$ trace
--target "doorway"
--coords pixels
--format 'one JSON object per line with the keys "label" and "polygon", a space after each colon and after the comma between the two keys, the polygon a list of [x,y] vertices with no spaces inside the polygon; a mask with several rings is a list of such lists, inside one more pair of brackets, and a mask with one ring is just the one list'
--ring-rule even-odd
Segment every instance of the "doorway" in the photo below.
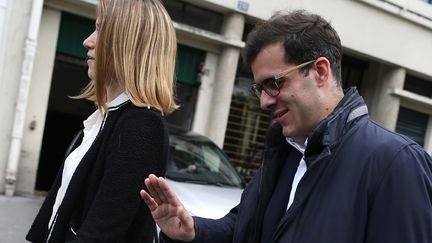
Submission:
{"label": "doorway", "polygon": [[59,33],[57,41],[56,54],[51,82],[47,111],[37,172],[35,190],[40,191],[47,191],[51,186],[59,169],[64,161],[66,149],[76,133],[83,127],[82,122],[96,109],[91,101],[71,99],[70,97],[79,94],[80,90],[86,86],[89,81],[87,74],[87,65],[85,61],[87,51],[82,44],[84,39],[92,33],[94,29],[94,21],[90,19],[81,17],[64,12],[62,12],[61,17]]}
{"label": "doorway", "polygon": [[90,101],[71,99],[69,96],[77,95],[80,91],[89,81],[87,74],[87,66],[84,60],[78,58],[60,54],[57,54],[55,62],[49,99],[42,144],[36,180],[36,190],[43,191],[47,191],[51,186],[59,169],[64,161],[66,150],[76,133],[83,128],[82,122],[95,110],[95,106]]}

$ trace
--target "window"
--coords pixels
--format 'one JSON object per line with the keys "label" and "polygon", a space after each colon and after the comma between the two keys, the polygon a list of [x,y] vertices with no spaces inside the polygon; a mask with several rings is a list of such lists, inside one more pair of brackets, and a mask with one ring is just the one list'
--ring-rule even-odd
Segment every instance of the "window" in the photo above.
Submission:
{"label": "window", "polygon": [[432,4],[432,0],[420,0],[427,3]]}
{"label": "window", "polygon": [[359,92],[360,94],[361,92],[361,84],[363,77],[363,75],[367,67],[368,63],[364,61],[351,56],[345,55],[343,55],[342,62],[342,80],[343,84],[342,85],[344,89],[354,86],[356,87]]}
{"label": "window", "polygon": [[429,117],[427,114],[412,110],[402,107],[400,107],[399,113],[396,126],[396,132],[403,134],[409,137],[416,142],[422,146],[424,146],[425,142],[425,136]]}
{"label": "window", "polygon": [[178,44],[176,67],[176,95],[177,101],[181,108],[175,111],[167,117],[167,122],[187,130],[191,130],[198,93],[198,91],[200,84],[199,68],[200,64],[204,63],[206,53],[202,50]]}
{"label": "window", "polygon": [[223,15],[219,13],[193,5],[181,1],[175,0],[164,0],[164,4],[171,18],[178,23],[182,23],[216,33],[220,33],[223,20]]}
{"label": "window", "polygon": [[87,56],[87,49],[83,45],[83,41],[95,30],[94,20],[81,17],[66,12],[62,12],[58,39],[57,44],[57,52],[70,56],[82,59],[85,59]]}
{"label": "window", "polygon": [[238,66],[237,75],[233,92],[229,114],[223,149],[235,165],[246,181],[249,181],[254,174],[257,168],[261,165],[266,133],[271,123],[272,115],[269,111],[260,109],[259,101],[256,97],[250,90],[250,86],[253,82],[253,78],[252,74],[240,61]]}
{"label": "window", "polygon": [[[432,111],[430,105],[426,103],[416,103],[412,100],[406,99],[401,101],[401,105],[398,116],[396,127],[396,131],[409,137],[422,146],[426,146],[430,151],[431,134],[430,136],[431,129],[428,125],[429,121],[429,117]],[[414,94],[422,96],[425,98],[432,99],[432,82],[427,80],[423,79],[407,74],[404,85],[404,90]]]}
{"label": "window", "polygon": [[404,90],[405,90],[424,96],[430,98],[432,98],[432,82],[422,79],[409,75],[407,75],[406,78],[404,85]]}

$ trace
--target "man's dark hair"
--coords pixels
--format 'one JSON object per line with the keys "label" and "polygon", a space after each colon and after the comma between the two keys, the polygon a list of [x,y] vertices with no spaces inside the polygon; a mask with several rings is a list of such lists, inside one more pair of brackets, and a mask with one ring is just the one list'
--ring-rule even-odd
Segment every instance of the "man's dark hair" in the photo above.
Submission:
{"label": "man's dark hair", "polygon": [[[297,10],[289,13],[278,12],[268,20],[255,27],[248,35],[245,47],[242,54],[245,64],[249,67],[263,47],[279,42],[284,46],[285,52],[285,62],[291,64],[296,64],[296,65],[322,57],[326,57],[330,62],[333,74],[339,86],[341,86],[341,69],[342,49],[340,39],[337,33],[332,27],[328,21],[318,15],[309,13],[304,10]],[[308,71],[308,66],[303,69]]]}

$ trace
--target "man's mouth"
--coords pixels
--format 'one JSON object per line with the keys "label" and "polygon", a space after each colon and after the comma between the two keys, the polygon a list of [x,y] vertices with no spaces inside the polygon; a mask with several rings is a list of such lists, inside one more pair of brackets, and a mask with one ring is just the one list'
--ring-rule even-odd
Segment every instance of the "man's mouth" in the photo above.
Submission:
{"label": "man's mouth", "polygon": [[287,110],[284,110],[276,112],[273,114],[278,118],[282,117],[284,115],[289,111]]}

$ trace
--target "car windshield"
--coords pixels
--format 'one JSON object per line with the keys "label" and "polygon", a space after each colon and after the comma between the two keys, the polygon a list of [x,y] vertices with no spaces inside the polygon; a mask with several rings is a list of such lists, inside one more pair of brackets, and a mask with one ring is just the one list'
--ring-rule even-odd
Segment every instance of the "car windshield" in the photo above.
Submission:
{"label": "car windshield", "polygon": [[200,139],[195,139],[186,135],[170,135],[170,163],[168,164],[166,177],[173,180],[201,184],[209,184],[223,186],[242,187],[243,182],[240,176],[231,164],[226,156],[214,143]]}

